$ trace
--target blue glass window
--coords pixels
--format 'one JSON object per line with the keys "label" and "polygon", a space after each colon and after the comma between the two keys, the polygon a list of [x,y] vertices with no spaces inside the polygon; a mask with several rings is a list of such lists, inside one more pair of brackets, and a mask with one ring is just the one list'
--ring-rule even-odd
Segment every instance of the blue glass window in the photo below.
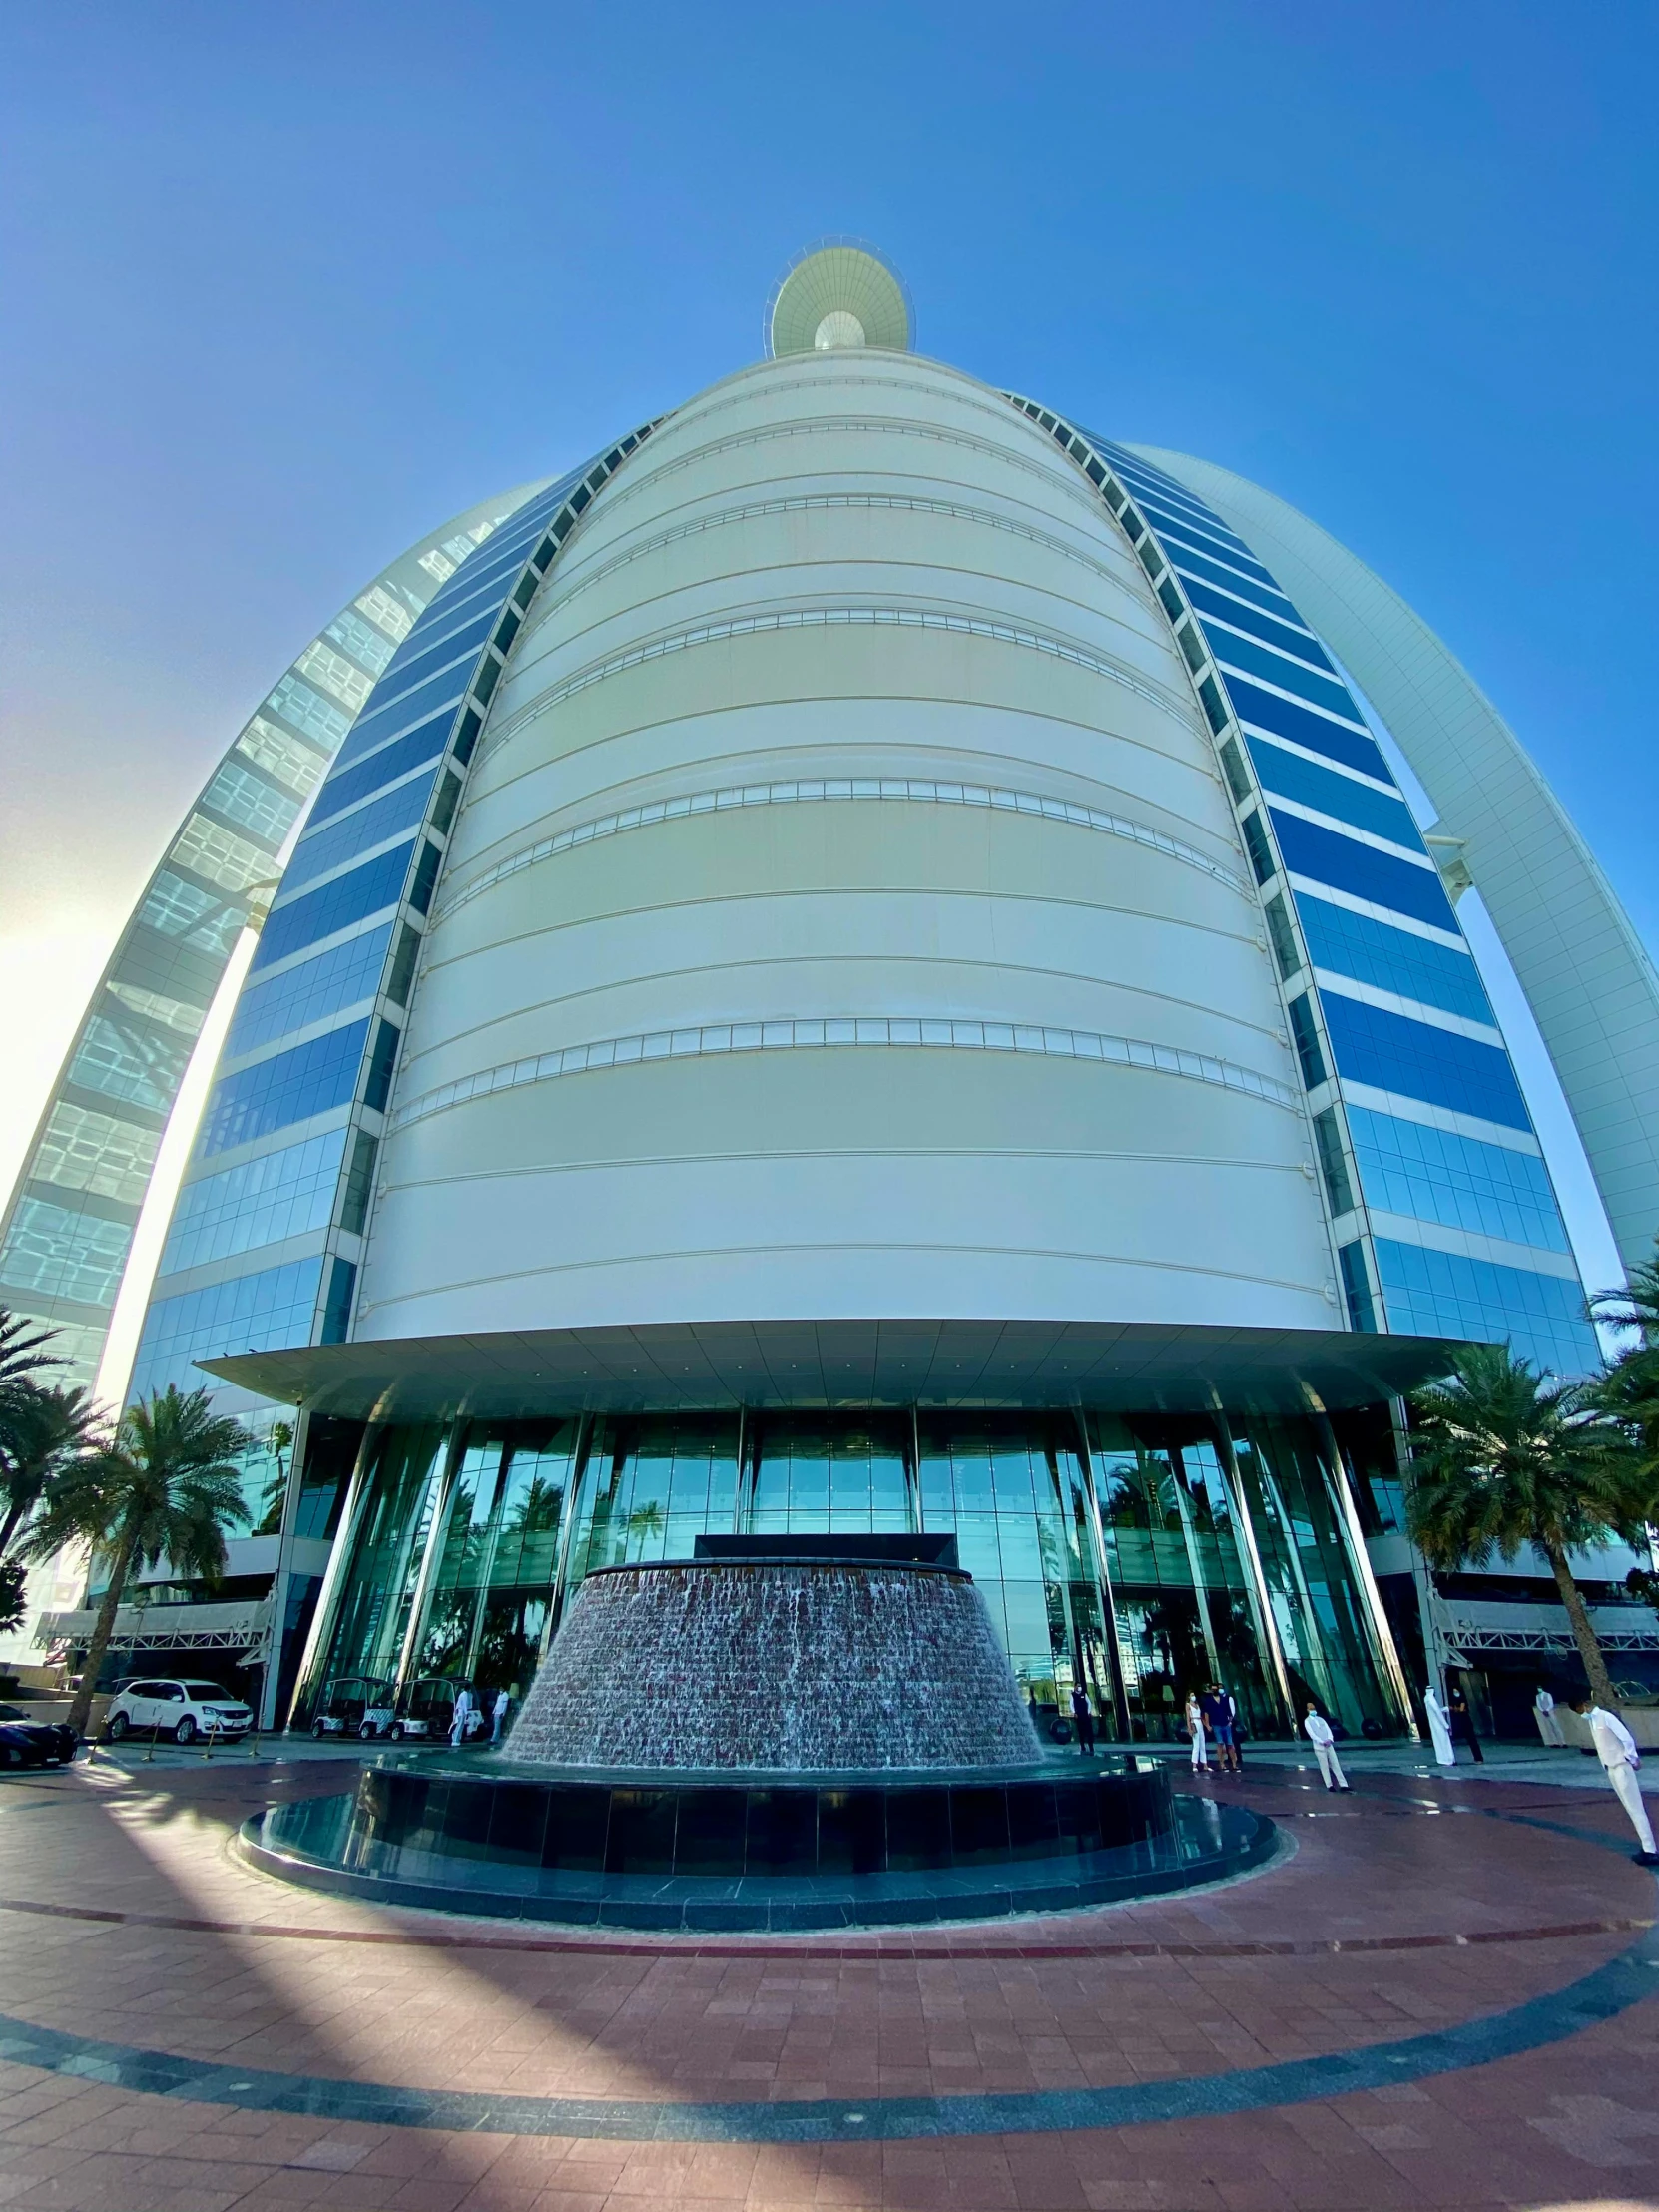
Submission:
{"label": "blue glass window", "polygon": [[1502,1049],[1404,1017],[1325,989],[1321,1000],[1339,1074],[1348,1079],[1509,1127],[1530,1130],[1530,1120],[1506,1053]]}
{"label": "blue glass window", "polygon": [[1345,686],[1333,679],[1322,678],[1312,670],[1200,618],[1214,657],[1229,668],[1238,669],[1292,692],[1333,713],[1359,717]]}
{"label": "blue glass window", "polygon": [[423,821],[435,772],[401,785],[381,799],[300,838],[283,878],[283,895]]}
{"label": "blue glass window", "polygon": [[1570,1249],[1543,1160],[1539,1157],[1349,1104],[1348,1112],[1351,1136],[1367,1202],[1374,1208],[1563,1254]]}
{"label": "blue glass window", "polygon": [[1194,529],[1213,539],[1228,560],[1243,559],[1250,567],[1257,565],[1248,548],[1226,524],[1200,503],[1159,484],[1146,483],[1136,489],[1137,501],[1156,525],[1168,520],[1180,526]]}
{"label": "blue glass window", "polygon": [[[1273,577],[1255,561],[1182,518],[1165,519],[1156,517],[1156,529],[1160,540],[1187,547],[1221,562],[1233,566],[1256,581],[1277,589]],[[1152,504],[1148,502],[1149,518],[1153,513]]]}
{"label": "blue glass window", "polygon": [[113,1307],[133,1233],[131,1225],[27,1195],[19,1199],[0,1259],[0,1277],[12,1288],[101,1308]]}
{"label": "blue glass window", "polygon": [[1238,675],[1229,675],[1226,683],[1238,719],[1285,738],[1382,782],[1394,781],[1376,742],[1364,731],[1346,728],[1274,694],[1268,693]]}
{"label": "blue glass window", "polygon": [[1287,869],[1452,933],[1456,928],[1455,917],[1436,871],[1395,857],[1340,833],[1270,807],[1269,812]]}
{"label": "blue glass window", "polygon": [[357,1272],[355,1266],[336,1255],[332,1261],[328,1294],[323,1313],[319,1342],[325,1345],[341,1343],[345,1340]]}
{"label": "blue glass window", "polygon": [[178,938],[191,947],[222,955],[231,952],[247,920],[246,906],[227,900],[224,895],[164,869],[158,873],[140,909],[140,922],[166,936]]}
{"label": "blue glass window", "polygon": [[1197,582],[1188,582],[1188,596],[1195,609],[1249,632],[1262,640],[1335,675],[1332,665],[1318,642],[1310,635],[1229,599]]}
{"label": "blue glass window", "polygon": [[332,773],[318,795],[310,827],[319,828],[346,808],[425,763],[439,758],[446,747],[453,716],[447,709],[357,765]]}
{"label": "blue glass window", "polygon": [[266,702],[267,708],[329,751],[339,744],[351,727],[352,717],[348,711],[329,701],[295,676],[289,674],[284,676]]}
{"label": "blue glass window", "polygon": [[412,839],[287,905],[276,907],[267,922],[252,965],[256,970],[399,901],[413,846]]}
{"label": "blue glass window", "polygon": [[222,764],[205,793],[201,804],[225,819],[238,825],[275,849],[278,847],[299,812],[300,801],[264,778],[228,760]]}
{"label": "blue glass window", "polygon": [[1597,1340],[1583,1313],[1583,1292],[1575,1279],[1543,1275],[1380,1238],[1375,1246],[1390,1328],[1401,1333],[1445,1336],[1482,1342],[1510,1342],[1515,1353],[1561,1376],[1590,1373],[1600,1365]]}
{"label": "blue glass window", "polygon": [[374,746],[446,707],[458,704],[470,681],[474,662],[468,659],[384,706],[368,708],[355,725],[349,744],[342,747],[338,758],[341,765],[361,757]]}
{"label": "blue glass window", "polygon": [[1468,953],[1428,940],[1304,892],[1296,892],[1297,907],[1312,960],[1316,966],[1476,1021],[1497,1025],[1474,961]]}
{"label": "blue glass window", "polygon": [[376,994],[393,928],[390,922],[351,938],[262,984],[245,988],[239,1000],[223,1052],[227,1059],[235,1058]]}
{"label": "blue glass window", "polygon": [[220,1079],[209,1099],[196,1156],[205,1158],[348,1103],[354,1095],[369,1025],[364,1018]]}
{"label": "blue glass window", "polygon": [[323,1266],[320,1256],[242,1276],[170,1299],[156,1300],[148,1310],[129,1392],[136,1399],[175,1384],[185,1392],[212,1382],[195,1368],[196,1359],[308,1344]]}
{"label": "blue glass window", "polygon": [[167,1276],[328,1226],[331,1215],[347,1133],[343,1126],[183,1186],[176,1206],[159,1273]]}
{"label": "blue glass window", "polygon": [[1246,743],[1259,780],[1267,790],[1413,849],[1420,849],[1420,835],[1413,817],[1403,802],[1338,775],[1266,741],[1247,737]]}
{"label": "blue glass window", "polygon": [[1196,554],[1183,549],[1166,547],[1173,567],[1190,587],[1194,579],[1206,579],[1239,598],[1244,599],[1272,614],[1279,614],[1294,620],[1300,619],[1293,603],[1275,588],[1258,584]]}
{"label": "blue glass window", "polygon": [[1340,1248],[1339,1257],[1351,1327],[1357,1331],[1376,1333],[1377,1325],[1372,1294],[1361,1245],[1356,1241]]}
{"label": "blue glass window", "polygon": [[[441,637],[434,634],[444,626],[423,624],[404,646],[408,660],[393,663],[381,687],[387,701],[376,700],[376,710],[460,658],[476,656],[501,612],[498,595],[491,593],[485,608]],[[428,643],[428,627],[434,632]]]}

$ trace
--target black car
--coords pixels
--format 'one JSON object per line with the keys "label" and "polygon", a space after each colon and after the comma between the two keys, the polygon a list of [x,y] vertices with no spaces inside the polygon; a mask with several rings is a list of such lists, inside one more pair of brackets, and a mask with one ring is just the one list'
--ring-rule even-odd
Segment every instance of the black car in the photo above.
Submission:
{"label": "black car", "polygon": [[5,1764],[67,1765],[72,1761],[79,1742],[76,1732],[63,1723],[35,1721],[22,1709],[10,1704],[0,1704],[0,1736],[13,1743],[20,1741],[31,1747],[38,1756],[22,1762],[6,1759]]}

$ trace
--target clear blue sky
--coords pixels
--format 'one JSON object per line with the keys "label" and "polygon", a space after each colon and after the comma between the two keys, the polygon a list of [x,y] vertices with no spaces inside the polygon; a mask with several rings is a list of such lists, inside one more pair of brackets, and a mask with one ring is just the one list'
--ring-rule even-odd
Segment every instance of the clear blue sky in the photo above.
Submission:
{"label": "clear blue sky", "polygon": [[759,353],[762,303],[792,252],[827,231],[870,236],[910,279],[923,349],[1124,436],[1191,450],[1254,476],[1309,511],[1405,592],[1487,687],[1577,817],[1652,944],[1659,940],[1659,754],[1642,646],[1656,592],[1654,387],[1659,10],[1647,4],[1223,5],[722,4],[689,7],[364,0],[246,5],[0,0],[4,437],[0,586],[8,774],[0,840],[0,1011],[20,1049],[0,1149],[6,1179],[85,989],[171,826],[260,692],[341,601],[404,543],[491,490],[561,466]]}

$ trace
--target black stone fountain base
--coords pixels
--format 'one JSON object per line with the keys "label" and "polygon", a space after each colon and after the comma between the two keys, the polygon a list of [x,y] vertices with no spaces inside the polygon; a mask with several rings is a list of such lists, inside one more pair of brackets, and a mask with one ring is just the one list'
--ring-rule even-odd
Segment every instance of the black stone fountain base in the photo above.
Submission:
{"label": "black stone fountain base", "polygon": [[246,1862],[297,1884],[397,1905],[585,1926],[696,1932],[838,1930],[1073,1910],[1212,1882],[1264,1862],[1277,1844],[1272,1822],[1207,1800],[1175,1799],[1162,1766],[1125,1756],[1068,1772],[1048,1769],[738,1775],[547,1769],[492,1759],[489,1769],[386,1763],[363,1772],[356,1793],[276,1807],[246,1824],[237,1847]]}

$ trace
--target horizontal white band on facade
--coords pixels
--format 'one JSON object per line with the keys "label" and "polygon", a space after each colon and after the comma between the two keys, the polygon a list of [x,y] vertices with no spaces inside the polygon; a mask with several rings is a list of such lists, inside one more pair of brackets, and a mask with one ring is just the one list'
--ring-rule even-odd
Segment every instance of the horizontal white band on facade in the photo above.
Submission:
{"label": "horizontal white band on facade", "polygon": [[1532,1131],[1470,1115],[1344,1077],[1339,1086],[1341,1097],[1348,1103],[1402,1120],[1542,1158],[1542,1146]]}
{"label": "horizontal white band on facade", "polygon": [[1501,1050],[1507,1050],[1501,1031],[1493,1025],[1479,1022],[1449,1012],[1441,1008],[1316,965],[1313,974],[1321,989],[1333,995],[1345,997]]}
{"label": "horizontal white band on facade", "polygon": [[1264,795],[1271,810],[1304,821],[1436,876],[1438,872],[1435,862],[1423,851],[1383,837],[1346,819],[1315,808],[1268,789]]}
{"label": "horizontal white band on facade", "polygon": [[481,892],[528,866],[594,840],[666,822],[750,807],[826,802],[892,801],[966,806],[1060,822],[1128,839],[1194,866],[1241,895],[1250,895],[1245,879],[1188,845],[1131,820],[1052,797],[1004,788],[920,779],[852,778],[800,780],[723,787],[620,811],[573,827],[508,856],[470,881],[440,905],[434,920],[443,920]]}
{"label": "horizontal white band on facade", "polygon": [[1336,886],[1291,870],[1287,878],[1298,896],[1312,896],[1466,956],[1473,962],[1473,955],[1465,940],[1442,928],[1422,922],[1398,910],[1343,890]]}
{"label": "horizontal white band on facade", "polygon": [[662,548],[727,526],[758,519],[812,511],[866,510],[913,512],[967,522],[1016,536],[1086,568],[1120,591],[1123,583],[1106,562],[1059,537],[989,509],[918,495],[858,492],[805,494],[751,501],[714,511],[646,537],[569,582],[556,601],[561,610],[591,586]]}
{"label": "horizontal white band on facade", "polygon": [[1578,1267],[1570,1253],[1561,1253],[1431,1221],[1415,1216],[1400,1215],[1372,1207],[1368,1209],[1373,1234],[1379,1238],[1455,1255],[1522,1272],[1578,1282]]}
{"label": "horizontal white band on facade", "polygon": [[740,617],[669,633],[622,654],[613,655],[547,687],[518,708],[488,735],[487,750],[492,751],[533,718],[587,689],[635,667],[682,651],[743,636],[818,628],[850,627],[893,627],[968,635],[1032,650],[1085,669],[1125,688],[1187,728],[1196,730],[1199,714],[1111,660],[1042,633],[963,614],[925,608],[846,604],[785,610]]}
{"label": "horizontal white band on facade", "polygon": [[394,1132],[452,1106],[508,1089],[602,1069],[679,1058],[791,1049],[861,1046],[963,1049],[1047,1056],[1135,1067],[1212,1084],[1300,1113],[1301,1095],[1278,1080],[1207,1055],[1144,1041],[1068,1029],[929,1017],[836,1017],[822,1019],[751,1021],[662,1031],[573,1046],[485,1070],[418,1096],[393,1112],[390,1126]]}
{"label": "horizontal white band on facade", "polygon": [[1248,726],[1254,743],[1268,745],[1274,750],[1302,760],[1330,774],[1388,798],[1402,805],[1407,805],[1404,795],[1397,785],[1364,773],[1343,762],[1276,733],[1268,733],[1253,724]]}

